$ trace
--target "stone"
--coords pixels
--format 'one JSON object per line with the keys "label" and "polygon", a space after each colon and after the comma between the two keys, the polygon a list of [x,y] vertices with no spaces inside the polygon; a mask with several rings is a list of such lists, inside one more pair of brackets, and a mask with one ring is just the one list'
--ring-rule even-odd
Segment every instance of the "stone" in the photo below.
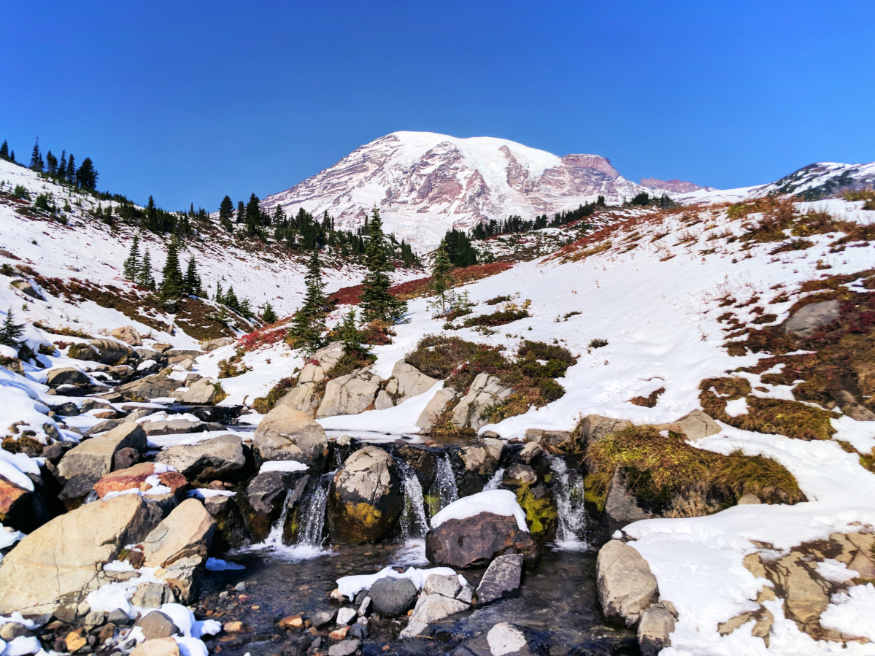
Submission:
{"label": "stone", "polygon": [[139,463],[141,459],[141,453],[136,449],[129,447],[125,447],[115,452],[113,459],[112,470],[119,470],[129,468]]}
{"label": "stone", "polygon": [[160,639],[146,640],[138,645],[131,651],[130,656],[180,656],[179,646],[175,639],[171,638],[162,638]]}
{"label": "stone", "polygon": [[523,568],[523,556],[519,554],[509,554],[495,558],[485,572],[476,590],[478,605],[487,604],[515,593],[520,587]]}
{"label": "stone", "polygon": [[222,338],[218,338],[202,342],[201,347],[204,352],[208,353],[221,347],[233,345],[236,340],[231,337],[224,337]]}
{"label": "stone", "polygon": [[171,589],[160,583],[149,582],[141,584],[138,586],[130,600],[131,605],[140,607],[146,609],[155,608],[159,608],[166,603],[176,603],[176,598]]}
{"label": "stone", "polygon": [[345,351],[341,342],[333,342],[313,353],[312,360],[316,361],[320,367],[327,371],[331,369],[345,355]]}
{"label": "stone", "polygon": [[335,475],[330,492],[328,510],[329,527],[332,543],[337,544],[347,543],[358,544],[378,541],[392,528],[403,508],[403,499],[394,459],[385,451],[374,445],[368,445],[352,454]]}
{"label": "stone", "polygon": [[218,401],[223,394],[220,384],[209,378],[202,378],[190,386],[187,391],[183,392],[179,398],[180,402],[188,404],[207,405],[213,405]]}
{"label": "stone", "polygon": [[840,317],[839,301],[834,299],[805,305],[788,318],[784,325],[785,332],[801,337],[807,337],[820,327],[831,323]]}
{"label": "stone", "polygon": [[830,601],[830,583],[816,572],[815,562],[809,562],[802,553],[793,551],[778,560],[765,563],[766,577],[774,583],[776,596],[784,599],[785,616],[789,619],[793,620],[804,627],[818,621],[820,616],[826,609]]}
{"label": "stone", "polygon": [[[483,444],[462,447],[459,451],[459,455],[465,466],[466,472],[474,473],[484,476],[491,476],[497,470],[499,462],[504,445],[500,440],[486,439]],[[494,443],[500,443],[497,448]]]}
{"label": "stone", "polygon": [[531,465],[539,456],[543,455],[543,449],[538,442],[533,441],[525,443],[518,456],[519,460],[527,465]]}
{"label": "stone", "polygon": [[361,369],[350,374],[333,379],[326,384],[324,397],[316,413],[317,418],[341,415],[359,414],[369,408],[373,403],[383,380],[369,369]]}
{"label": "stone", "polygon": [[532,485],[536,483],[538,479],[537,474],[531,466],[518,463],[507,468],[502,479],[514,485]]}
{"label": "stone", "polygon": [[461,591],[462,586],[457,575],[445,575],[431,574],[426,579],[424,583],[423,590],[423,594],[435,594],[453,598]]}
{"label": "stone", "polygon": [[96,362],[100,360],[100,355],[96,348],[89,344],[75,343],[77,344],[71,344],[67,351],[67,357],[79,360]]}
{"label": "stone", "polygon": [[582,441],[584,446],[597,441],[610,434],[628,427],[632,426],[632,422],[625,420],[621,420],[595,415],[587,415],[580,424]]}
{"label": "stone", "polygon": [[19,486],[0,474],[0,525],[29,532],[36,527],[34,512],[35,495],[30,491]]}
{"label": "stone", "polygon": [[295,615],[285,617],[280,620],[278,624],[279,628],[299,630],[304,627],[304,620],[300,613]]}
{"label": "stone", "polygon": [[121,385],[117,389],[126,399],[134,401],[148,401],[157,398],[163,398],[170,397],[172,392],[183,386],[182,382],[171,379],[160,373],[151,375],[135,381]]}
{"label": "stone", "polygon": [[459,428],[470,428],[476,431],[489,422],[484,415],[487,408],[509,397],[513,392],[512,388],[503,385],[497,377],[484,372],[477,375],[472,383],[468,392],[459,402],[453,411],[451,418],[452,423]]}
{"label": "stone", "polygon": [[89,342],[98,352],[99,356],[98,362],[107,365],[114,365],[127,364],[138,361],[138,357],[135,350],[129,345],[113,339],[94,339]]}
{"label": "stone", "polygon": [[0,628],[0,637],[3,641],[10,642],[16,638],[27,634],[29,630],[26,626],[17,622],[11,621],[3,624]]}
{"label": "stone", "polygon": [[406,627],[401,632],[398,637],[402,639],[429,637],[430,631],[428,623],[420,621],[415,621],[411,619]]}
{"label": "stone", "polygon": [[468,610],[470,606],[469,604],[451,597],[446,597],[439,594],[428,594],[422,593],[419,598],[410,617],[410,622],[420,622],[425,624],[429,624],[443,619],[448,616]]}
{"label": "stone", "polygon": [[600,549],[597,559],[597,585],[599,598],[604,614],[607,618],[616,618],[623,619],[628,627],[632,627],[638,622],[641,613],[658,600],[658,589],[657,582],[647,563],[637,550],[619,540],[611,540]]}
{"label": "stone", "polygon": [[123,495],[111,499],[90,503],[53,519],[25,537],[0,563],[0,614],[5,615],[18,611],[26,615],[53,613],[63,605],[81,602],[88,593],[104,582],[103,565],[114,559],[125,545],[138,543],[160,521],[160,512],[137,495]]}
{"label": "stone", "polygon": [[301,473],[267,472],[255,476],[249,483],[243,493],[238,495],[238,502],[242,509],[248,530],[253,542],[263,541],[268,535],[273,524],[280,514],[283,502],[292,505],[299,502],[305,490],[309,477]]}
{"label": "stone", "polygon": [[536,441],[547,451],[555,455],[573,452],[577,441],[575,432],[571,431],[567,431],[536,429],[527,429],[524,436],[526,441]]}
{"label": "stone", "polygon": [[243,450],[242,439],[238,436],[229,434],[216,437],[191,445],[181,445],[173,446],[162,451],[156,456],[155,461],[173,467],[181,474],[191,480],[211,480],[218,479],[241,469],[246,465],[246,458]]}
{"label": "stone", "polygon": [[665,648],[671,645],[670,635],[673,631],[675,626],[675,618],[669,610],[654,606],[643,611],[640,616],[640,620],[637,631],[637,636],[642,656],[657,656]]}
{"label": "stone", "polygon": [[493,626],[487,634],[487,642],[492,656],[503,656],[514,653],[521,652],[528,649],[528,644],[524,633],[517,627],[507,622],[503,622]]}
{"label": "stone", "polygon": [[629,489],[624,476],[619,467],[614,472],[605,502],[604,513],[614,522],[625,524],[650,517],[649,513],[640,506],[636,497]]}
{"label": "stone", "polygon": [[113,419],[109,419],[102,421],[94,426],[84,433],[84,437],[89,437],[103,433],[104,433],[132,420],[128,418],[125,420]]}
{"label": "stone", "polygon": [[329,638],[336,641],[344,640],[346,638],[349,631],[349,625],[345,625],[330,632],[329,633]]}
{"label": "stone", "polygon": [[327,609],[314,612],[309,619],[311,623],[315,628],[320,629],[328,625],[334,621],[336,614],[336,609]]}
{"label": "stone", "polygon": [[251,631],[249,626],[240,621],[231,621],[223,624],[222,629],[226,634],[245,633]]}
{"label": "stone", "polygon": [[325,371],[318,363],[312,362],[308,362],[300,372],[297,383],[299,385],[307,383],[318,383],[325,379]]}
{"label": "stone", "polygon": [[57,388],[63,385],[68,385],[83,386],[91,384],[91,380],[88,375],[76,368],[72,367],[62,367],[49,370],[46,381],[46,384],[53,388]]}
{"label": "stone", "polygon": [[770,630],[774,622],[774,616],[770,611],[761,606],[757,611],[742,613],[718,625],[718,633],[721,635],[727,635],[752,621],[755,623],[751,630],[751,634],[755,637],[763,639],[768,647]]}
{"label": "stone", "polygon": [[110,331],[110,336],[131,346],[142,346],[142,338],[136,329],[132,326],[125,326],[123,327],[116,328]]}
{"label": "stone", "polygon": [[180,629],[174,623],[170,617],[164,613],[159,611],[152,611],[144,615],[134,623],[134,627],[138,627],[142,630],[144,637],[148,640],[171,637],[180,633]]}
{"label": "stone", "polygon": [[83,475],[99,478],[111,471],[114,455],[118,450],[129,447],[143,452],[147,447],[147,437],[141,426],[133,422],[127,422],[116,427],[105,434],[85,440],[65,454],[58,465],[58,471],[61,477],[68,480],[78,475]]}
{"label": "stone", "polygon": [[430,432],[438,419],[452,400],[456,398],[457,394],[452,388],[442,388],[436,392],[426,405],[415,422],[418,427],[425,433]]}
{"label": "stone", "polygon": [[369,591],[373,606],[374,612],[384,617],[395,617],[403,614],[412,607],[418,597],[418,591],[415,585],[407,578],[398,579],[382,578],[374,582]]}
{"label": "stone", "polygon": [[20,292],[30,297],[42,300],[42,296],[36,290],[31,283],[21,279],[16,279],[10,282],[9,288]]}
{"label": "stone", "polygon": [[317,383],[300,383],[279,399],[276,406],[286,406],[306,414],[311,417],[314,416],[319,405],[320,399],[317,389]]}
{"label": "stone", "polygon": [[143,540],[144,566],[161,568],[155,572],[155,576],[170,586],[180,603],[190,603],[196,594],[216,526],[215,522],[199,500],[191,498],[182,502]]}
{"label": "stone", "polygon": [[189,484],[182,475],[175,472],[163,472],[153,463],[146,462],[124,469],[112,472],[104,476],[94,484],[94,490],[101,499],[110,493],[134,489],[145,492],[153,488],[152,482],[156,482],[160,485],[170,488],[170,492],[175,493]]}
{"label": "stone", "polygon": [[436,385],[439,381],[424,374],[414,367],[399,359],[395,364],[390,378],[384,390],[379,393],[375,403],[376,409],[383,409],[397,405],[408,399],[424,393]]}
{"label": "stone", "polygon": [[360,640],[356,639],[347,639],[330,646],[328,652],[329,656],[350,656],[358,651],[361,644]]}
{"label": "stone", "polygon": [[355,620],[357,614],[355,609],[346,607],[338,610],[336,618],[336,622],[339,626],[343,626],[347,625],[351,623]]}
{"label": "stone", "polygon": [[304,413],[287,406],[276,406],[259,423],[253,439],[253,449],[257,457],[263,460],[294,460],[318,470],[324,465],[328,444],[328,439],[322,427],[310,417]]}
{"label": "stone", "polygon": [[78,630],[68,633],[64,640],[65,645],[68,652],[74,653],[87,645],[87,640],[83,634],[83,629],[78,629]]}
{"label": "stone", "polygon": [[153,436],[172,435],[203,432],[208,428],[205,422],[178,418],[174,419],[143,422],[141,425],[147,436]]}
{"label": "stone", "polygon": [[358,608],[357,613],[358,617],[366,617],[370,612],[372,601],[369,596],[363,599]]}
{"label": "stone", "polygon": [[668,430],[677,433],[683,434],[687,440],[695,442],[706,437],[720,433],[722,429],[713,418],[701,410],[696,409],[674,422],[667,424],[657,425],[656,428],[660,430]]}
{"label": "stone", "polygon": [[760,499],[754,494],[750,493],[746,493],[739,498],[736,505],[756,505],[762,503]]}
{"label": "stone", "polygon": [[81,506],[93,491],[93,486],[99,479],[92,476],[84,475],[77,475],[67,481],[58,496],[59,500],[67,511],[73,510]]}
{"label": "stone", "polygon": [[451,519],[428,531],[426,535],[426,557],[435,564],[457,568],[483,567],[497,556],[512,553],[522,554],[527,560],[534,560],[537,555],[537,545],[529,532],[520,530],[514,517],[501,516],[486,512],[464,519]]}

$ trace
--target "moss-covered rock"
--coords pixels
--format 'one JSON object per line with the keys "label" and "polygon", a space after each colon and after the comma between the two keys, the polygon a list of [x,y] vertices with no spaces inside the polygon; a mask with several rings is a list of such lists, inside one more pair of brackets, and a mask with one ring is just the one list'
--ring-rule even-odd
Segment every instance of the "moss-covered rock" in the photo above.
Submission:
{"label": "moss-covered rock", "polygon": [[558,510],[555,498],[549,488],[543,484],[532,485],[524,484],[515,489],[518,503],[525,511],[527,524],[532,535],[536,541],[541,542],[554,539],[558,522]]}

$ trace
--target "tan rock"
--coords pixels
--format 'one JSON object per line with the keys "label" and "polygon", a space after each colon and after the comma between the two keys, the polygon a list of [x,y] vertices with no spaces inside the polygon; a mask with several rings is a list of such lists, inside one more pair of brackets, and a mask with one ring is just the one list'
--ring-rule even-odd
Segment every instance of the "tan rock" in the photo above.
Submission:
{"label": "tan rock", "polygon": [[141,426],[134,422],[126,422],[102,435],[85,440],[65,454],[58,465],[58,471],[61,477],[69,479],[77,475],[84,475],[95,478],[99,478],[111,471],[115,453],[121,449],[129,447],[142,451],[147,448],[147,437]]}
{"label": "tan rock", "polygon": [[379,394],[376,403],[377,409],[383,409],[397,405],[408,399],[426,392],[439,382],[438,380],[427,376],[414,367],[401,360],[395,363],[391,376],[384,391]]}
{"label": "tan rock", "polygon": [[131,653],[131,656],[180,656],[180,652],[178,644],[174,638],[170,637],[147,640],[135,647]]}
{"label": "tan rock", "polygon": [[452,388],[442,388],[436,392],[427,404],[416,421],[416,425],[424,432],[430,432],[434,425],[449,403],[456,398],[457,394]]}
{"label": "tan rock", "polygon": [[451,420],[454,425],[460,428],[470,427],[476,431],[489,422],[484,415],[487,408],[509,397],[512,393],[512,388],[502,385],[498,377],[483,373],[477,375],[472,383],[468,392],[459,402],[453,411]]}
{"label": "tan rock", "polygon": [[345,639],[349,630],[349,626],[344,626],[330,632],[329,636],[332,640],[339,641]]}
{"label": "tan rock", "polygon": [[313,382],[298,383],[299,384],[288,392],[277,402],[276,406],[286,406],[304,413],[311,417],[314,416],[319,406],[320,401],[317,390],[317,384]]}
{"label": "tan rock", "polygon": [[118,492],[135,489],[145,492],[153,488],[148,478],[156,476],[159,484],[170,488],[170,492],[174,493],[188,484],[184,476],[176,472],[165,472],[156,474],[156,464],[147,462],[135,465],[126,469],[119,470],[110,473],[101,478],[94,486],[94,490],[101,499],[111,492]]}
{"label": "tan rock", "polygon": [[132,326],[125,326],[123,327],[116,328],[110,331],[110,336],[131,346],[142,346],[142,338],[136,329]]}
{"label": "tan rock", "polygon": [[290,629],[302,629],[304,625],[304,621],[300,613],[282,618],[279,623],[279,628]]}
{"label": "tan rock", "polygon": [[597,558],[597,585],[599,597],[605,617],[623,618],[627,626],[633,626],[638,622],[641,613],[658,600],[658,589],[657,582],[647,563],[636,549],[618,540],[611,540],[602,547]]}
{"label": "tan rock", "polygon": [[87,644],[87,639],[83,636],[84,630],[79,628],[78,630],[68,633],[65,639],[65,644],[67,649],[70,653],[74,653]]}
{"label": "tan rock", "polygon": [[232,621],[223,624],[223,631],[226,633],[245,633],[251,631],[250,627],[239,621]]}
{"label": "tan rock", "polygon": [[259,423],[253,439],[253,448],[257,456],[263,460],[294,460],[313,467],[319,467],[324,460],[328,442],[325,432],[321,426],[305,413],[285,405],[279,405],[271,410]]}
{"label": "tan rock", "polygon": [[361,369],[350,374],[336,378],[328,382],[325,389],[325,394],[316,414],[318,418],[341,415],[359,414],[372,406],[383,380],[369,369]]}
{"label": "tan rock", "polygon": [[711,417],[701,410],[696,409],[672,423],[655,426],[661,430],[666,429],[678,433],[682,433],[689,441],[697,441],[705,437],[717,434],[722,431],[721,427]]}

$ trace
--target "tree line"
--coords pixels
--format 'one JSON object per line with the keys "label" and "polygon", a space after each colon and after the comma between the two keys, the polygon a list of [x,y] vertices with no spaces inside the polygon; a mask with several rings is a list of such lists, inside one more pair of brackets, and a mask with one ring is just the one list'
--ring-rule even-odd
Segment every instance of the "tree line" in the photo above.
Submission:
{"label": "tree line", "polygon": [[[67,156],[66,150],[63,150],[60,159],[49,150],[43,157],[38,137],[32,151],[29,168],[38,173],[49,177],[60,183],[91,191],[96,189],[97,180],[99,175],[91,159],[87,156],[77,168],[75,157],[72,152]],[[0,159],[17,164],[14,150],[10,150],[7,142],[5,139],[0,147]]]}

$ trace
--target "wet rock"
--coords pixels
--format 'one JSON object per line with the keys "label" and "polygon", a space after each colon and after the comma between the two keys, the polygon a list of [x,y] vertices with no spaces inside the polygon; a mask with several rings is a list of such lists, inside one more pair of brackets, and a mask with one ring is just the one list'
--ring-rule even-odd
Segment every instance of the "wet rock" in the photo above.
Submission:
{"label": "wet rock", "polygon": [[458,568],[467,568],[484,566],[497,556],[512,553],[522,554],[527,560],[534,560],[537,555],[537,546],[530,533],[520,530],[514,517],[507,517],[485,512],[469,518],[448,520],[436,528],[429,530],[426,536],[426,557],[435,564]]}
{"label": "wet rock", "polygon": [[504,475],[503,480],[512,485],[532,485],[536,483],[539,478],[533,468],[527,465],[517,463],[507,468]]}
{"label": "wet rock", "polygon": [[435,422],[439,419],[449,403],[456,398],[457,394],[452,388],[443,388],[437,391],[420,414],[415,423],[425,433],[430,432],[434,426]]}
{"label": "wet rock", "polygon": [[124,495],[107,500],[92,503],[55,518],[24,538],[0,563],[0,615],[18,611],[27,614],[53,613],[63,605],[82,601],[87,594],[103,582],[102,566],[115,558],[123,546],[139,542],[160,520],[160,512],[135,495]]}
{"label": "wet rock", "polygon": [[159,611],[153,611],[146,614],[135,622],[134,627],[139,627],[147,640],[171,637],[180,633],[180,629],[173,622],[169,616]]}
{"label": "wet rock", "polygon": [[671,645],[670,635],[673,631],[675,626],[675,618],[669,610],[655,605],[645,610],[641,614],[637,634],[642,656],[657,656],[665,648]]}
{"label": "wet rock", "polygon": [[65,454],[58,465],[58,471],[61,477],[67,480],[80,475],[100,478],[111,470],[115,453],[121,449],[129,447],[142,451],[146,450],[147,444],[146,434],[140,425],[132,422],[128,422],[120,425],[105,434],[85,440]]}
{"label": "wet rock", "polygon": [[133,401],[148,401],[157,398],[163,398],[170,397],[173,391],[184,385],[182,382],[171,379],[161,373],[151,375],[135,381],[121,385],[116,390],[126,398]]}
{"label": "wet rock", "polygon": [[488,567],[477,589],[477,599],[480,606],[514,594],[519,589],[523,570],[523,556],[519,554],[509,554],[495,558]]}
{"label": "wet rock", "polygon": [[492,627],[487,635],[487,642],[492,656],[504,656],[508,654],[528,653],[528,643],[525,634],[519,628],[508,622],[502,622]]}
{"label": "wet rock", "polygon": [[414,367],[399,359],[395,364],[390,378],[384,390],[380,391],[375,402],[376,409],[383,409],[397,405],[408,399],[426,392],[439,382],[438,380],[427,376]]}
{"label": "wet rock", "polygon": [[487,408],[509,397],[513,392],[512,388],[502,385],[497,377],[486,373],[482,373],[477,375],[472,383],[469,391],[459,402],[453,411],[451,420],[453,424],[459,428],[469,427],[476,431],[488,422],[484,415]]}
{"label": "wet rock", "polygon": [[258,459],[265,460],[294,460],[320,471],[324,464],[328,445],[328,439],[322,427],[306,414],[286,406],[276,406],[259,423],[253,439],[253,449]]}
{"label": "wet rock", "polygon": [[424,490],[429,490],[434,482],[437,471],[437,455],[434,450],[417,444],[409,444],[400,440],[395,442],[394,454],[396,459],[403,460],[409,468],[413,470]]}
{"label": "wet rock", "polygon": [[329,656],[350,656],[358,651],[361,644],[360,640],[356,639],[347,639],[330,646],[328,652]]}
{"label": "wet rock", "polygon": [[228,434],[209,439],[194,445],[179,445],[168,448],[158,454],[155,461],[171,466],[189,479],[211,480],[221,478],[243,468],[246,464],[246,459],[240,437]]}
{"label": "wet rock", "polygon": [[55,388],[65,385],[86,386],[92,384],[89,376],[77,368],[71,367],[63,367],[50,370],[47,376],[46,382],[50,387]]}
{"label": "wet rock", "polygon": [[314,612],[309,619],[310,619],[311,623],[315,628],[320,629],[328,625],[334,621],[337,611],[334,609],[327,609]]}
{"label": "wet rock", "polygon": [[657,582],[647,563],[636,549],[618,540],[611,540],[600,549],[597,559],[597,585],[599,598],[605,617],[623,619],[628,627],[634,626],[639,620],[641,613],[658,600],[658,589]]}
{"label": "wet rock", "polygon": [[536,441],[547,451],[553,454],[558,454],[569,453],[573,451],[577,442],[577,439],[573,431],[565,431],[534,429],[527,429],[525,435],[525,441]]}
{"label": "wet rock", "polygon": [[215,528],[215,522],[199,501],[195,499],[186,499],[177,507],[143,540],[144,566],[161,568],[155,572],[155,576],[170,586],[181,603],[190,603],[196,594]]}
{"label": "wet rock", "polygon": [[333,543],[350,543],[357,544],[377,541],[387,533],[399,516],[403,505],[403,499],[400,490],[400,482],[395,471],[396,465],[393,458],[385,451],[373,445],[369,445],[352,454],[335,475],[329,497],[329,529]]}
{"label": "wet rock", "polygon": [[350,374],[336,378],[327,383],[323,399],[316,413],[317,418],[341,415],[359,414],[369,408],[373,403],[383,380],[369,369],[361,369]]}
{"label": "wet rock", "polygon": [[430,635],[430,628],[428,623],[420,621],[413,621],[412,619],[399,635],[400,639],[418,638],[429,637]]}
{"label": "wet rock", "polygon": [[94,347],[99,353],[98,363],[109,365],[118,365],[123,364],[136,363],[139,359],[134,349],[130,346],[122,342],[111,339],[95,339],[90,341],[90,345]]}
{"label": "wet rock", "polygon": [[180,652],[178,644],[172,637],[147,640],[135,647],[131,652],[131,656],[180,656]]}
{"label": "wet rock", "polygon": [[368,594],[372,601],[374,612],[384,617],[395,617],[406,613],[414,604],[418,595],[418,591],[415,585],[408,579],[400,579],[380,578],[372,585]]}
{"label": "wet rock", "polygon": [[130,326],[119,327],[110,331],[110,336],[131,346],[142,346],[142,339],[138,331],[134,327],[129,325]]}
{"label": "wet rock", "polygon": [[299,503],[304,493],[309,478],[306,474],[283,472],[268,472],[257,475],[252,479],[243,493],[239,495],[239,503],[248,532],[254,542],[263,541],[268,535],[273,524],[280,515],[283,503],[293,506]]}
{"label": "wet rock", "polygon": [[806,338],[818,328],[833,322],[840,317],[839,300],[829,300],[806,305],[794,313],[784,324],[784,329],[786,333]]}
{"label": "wet rock", "polygon": [[618,467],[614,472],[605,503],[604,512],[612,521],[624,525],[637,520],[648,518],[652,515],[640,506],[635,495],[629,489],[625,477]]}
{"label": "wet rock", "polygon": [[77,475],[67,481],[58,496],[59,500],[67,511],[73,510],[82,506],[85,501],[93,491],[93,487],[99,478],[94,476],[84,475]]}
{"label": "wet rock", "polygon": [[189,404],[206,405],[212,405],[218,401],[223,393],[219,384],[208,378],[203,378],[189,386],[188,390],[182,393],[179,397],[180,402]]}
{"label": "wet rock", "polygon": [[153,488],[153,482],[168,488],[173,495],[179,490],[187,487],[188,483],[184,476],[176,472],[166,472],[152,463],[146,462],[125,469],[112,472],[104,476],[94,484],[94,490],[99,498],[104,498],[107,494],[120,492],[134,489],[145,492]]}

